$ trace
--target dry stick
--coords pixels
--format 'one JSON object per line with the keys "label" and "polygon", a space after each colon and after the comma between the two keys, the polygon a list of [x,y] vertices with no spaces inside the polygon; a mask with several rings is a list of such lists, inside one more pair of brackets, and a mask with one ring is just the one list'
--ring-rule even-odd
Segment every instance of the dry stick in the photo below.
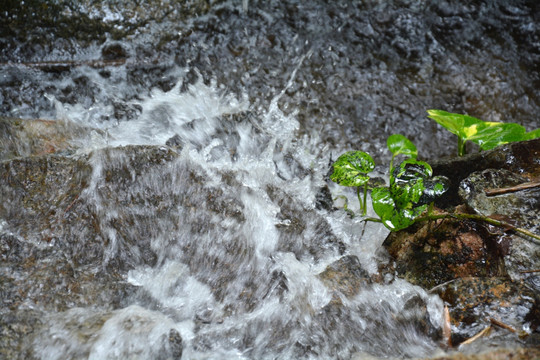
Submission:
{"label": "dry stick", "polygon": [[534,270],[530,270],[520,271],[521,274],[532,273],[540,273],[540,269],[536,269]]}
{"label": "dry stick", "polygon": [[491,189],[486,189],[484,193],[488,196],[492,196],[510,193],[533,188],[540,187],[540,181],[536,181],[534,182],[530,182],[510,187],[505,188]]}
{"label": "dry stick", "polygon": [[483,336],[485,336],[489,334],[491,330],[491,325],[488,325],[488,326],[475,335],[468,339],[462,342],[460,345],[464,345],[469,344],[473,342]]}
{"label": "dry stick", "polygon": [[508,330],[514,333],[518,332],[513,327],[491,317],[489,319],[492,324],[497,326]]}

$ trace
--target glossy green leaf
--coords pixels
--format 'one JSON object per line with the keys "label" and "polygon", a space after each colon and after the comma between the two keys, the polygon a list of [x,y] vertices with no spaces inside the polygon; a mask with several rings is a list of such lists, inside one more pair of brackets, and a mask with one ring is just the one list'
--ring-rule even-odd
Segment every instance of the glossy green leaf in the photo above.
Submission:
{"label": "glossy green leaf", "polygon": [[525,140],[530,140],[538,138],[540,138],[540,129],[536,129],[536,130],[531,131],[525,134],[524,139]]}
{"label": "glossy green leaf", "polygon": [[392,185],[390,189],[392,196],[393,197],[397,207],[405,209],[409,208],[413,208],[420,200],[424,192],[425,187],[423,178],[417,178],[407,182],[397,182]]}
{"label": "glossy green leaf", "polygon": [[333,172],[330,176],[331,180],[343,186],[362,186],[370,180],[367,174],[375,168],[375,164],[371,156],[365,152],[357,151],[350,151],[341,155],[333,164]]}
{"label": "glossy green leaf", "polygon": [[477,134],[475,137],[470,139],[472,141],[478,144],[482,150],[488,150],[507,143],[521,141],[525,139],[525,128],[519,124],[511,123],[501,123],[497,126],[491,127],[485,129]]}
{"label": "glossy green leaf", "polygon": [[463,139],[467,140],[471,139],[477,135],[479,131],[482,131],[486,128],[496,126],[501,123],[495,122],[486,122],[471,116],[443,111],[441,110],[428,110],[429,117],[449,131]]}
{"label": "glossy green leaf", "polygon": [[415,220],[421,213],[427,209],[427,205],[423,205],[418,207],[404,209],[397,206],[389,188],[377,188],[372,191],[372,200],[374,211],[380,218],[383,224],[391,231],[396,231],[407,228],[413,224]]}
{"label": "glossy green leaf", "polygon": [[417,149],[415,145],[408,139],[404,136],[400,134],[394,134],[389,136],[387,140],[387,145],[394,157],[398,155],[404,155],[408,156],[412,158],[417,158]]}
{"label": "glossy green leaf", "polygon": [[482,150],[488,150],[500,145],[512,142],[521,141],[526,139],[530,136],[540,136],[540,133],[526,134],[524,126],[514,123],[488,122],[466,115],[451,113],[440,110],[428,110],[429,117],[460,138],[462,149],[459,149],[460,155],[463,155],[465,141],[471,141],[479,145]]}
{"label": "glossy green leaf", "polygon": [[402,161],[399,165],[394,168],[390,178],[391,183],[395,181],[408,181],[413,180],[419,178],[426,178],[431,177],[433,171],[431,167],[428,163],[421,161],[413,159],[409,159]]}
{"label": "glossy green leaf", "polygon": [[419,205],[432,203],[434,201],[446,192],[449,188],[450,182],[448,178],[444,176],[436,176],[431,178],[424,181],[424,188],[423,193],[421,197],[418,202]]}
{"label": "glossy green leaf", "polygon": [[390,190],[397,207],[404,209],[411,209],[418,203],[424,192],[425,188],[424,183],[425,179],[429,179],[432,174],[432,169],[430,165],[425,162],[412,159],[407,159],[399,164],[394,170],[390,178]]}

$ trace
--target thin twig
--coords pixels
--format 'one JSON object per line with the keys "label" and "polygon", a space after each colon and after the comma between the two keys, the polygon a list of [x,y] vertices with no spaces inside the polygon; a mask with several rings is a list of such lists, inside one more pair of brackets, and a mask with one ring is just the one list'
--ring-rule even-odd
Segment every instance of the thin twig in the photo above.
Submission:
{"label": "thin twig", "polygon": [[508,330],[514,333],[518,332],[513,327],[491,317],[489,319],[492,324],[497,326]]}
{"label": "thin twig", "polygon": [[490,332],[492,327],[493,326],[489,325],[488,326],[478,333],[470,338],[462,342],[460,345],[466,345],[471,343],[475,341],[481,337],[489,335]]}
{"label": "thin twig", "polygon": [[65,68],[68,69],[74,67],[85,66],[89,66],[95,68],[101,68],[109,66],[119,66],[125,64],[126,59],[107,60],[103,60],[85,60],[77,61],[73,60],[59,61],[28,62],[16,62],[0,63],[0,66],[18,66],[34,68],[41,69],[61,69]]}
{"label": "thin twig", "polygon": [[445,305],[443,313],[444,318],[443,329],[442,328],[443,334],[443,339],[447,340],[446,341],[446,344],[450,347],[452,347],[451,334],[451,320],[449,310],[447,305]]}
{"label": "thin twig", "polygon": [[534,270],[530,270],[520,271],[521,274],[532,273],[540,273],[540,269],[536,269]]}
{"label": "thin twig", "polygon": [[457,213],[444,213],[440,214],[434,214],[420,217],[415,220],[416,222],[451,218],[460,219],[460,220],[467,219],[489,223],[489,224],[508,229],[515,231],[530,238],[529,240],[535,244],[540,245],[540,236],[531,232],[530,231],[513,225],[504,221],[498,220],[485,216],[473,214]]}
{"label": "thin twig", "polygon": [[68,212],[73,206],[77,201],[79,199],[79,195],[76,195],[73,201],[69,204],[67,208],[65,209],[64,214]]}
{"label": "thin twig", "polygon": [[540,181],[536,181],[534,182],[529,182],[510,187],[505,188],[491,189],[486,189],[485,192],[486,196],[492,196],[510,193],[533,188],[540,187]]}

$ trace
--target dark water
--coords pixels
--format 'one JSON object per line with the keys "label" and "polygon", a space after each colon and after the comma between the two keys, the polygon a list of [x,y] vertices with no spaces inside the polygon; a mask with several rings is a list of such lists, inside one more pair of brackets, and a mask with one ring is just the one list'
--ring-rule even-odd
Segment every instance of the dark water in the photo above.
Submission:
{"label": "dark water", "polygon": [[[538,1],[355,1],[345,2],[249,1],[246,12],[241,2],[173,2],[164,6],[155,0],[144,6],[107,4],[89,1],[76,4],[61,1],[45,5],[23,5],[8,1],[7,10],[1,13],[1,114],[22,117],[55,117],[55,111],[45,95],[53,96],[63,103],[80,104],[87,108],[110,106],[109,112],[94,115],[107,120],[120,121],[137,117],[138,109],[129,102],[157,87],[168,91],[179,79],[188,84],[200,76],[207,81],[213,79],[229,93],[247,95],[252,109],[266,109],[271,99],[284,89],[290,75],[302,56],[308,54],[291,85],[280,99],[279,105],[285,113],[296,112],[303,132],[318,133],[324,143],[338,149],[361,148],[382,155],[379,144],[391,133],[403,133],[417,144],[421,155],[431,158],[454,152],[454,140],[426,118],[425,109],[438,108],[454,112],[464,112],[485,120],[518,122],[530,129],[538,127],[538,110],[540,106],[540,11]],[[78,62],[126,58],[126,66],[101,68],[98,79],[92,79]],[[75,61],[65,66],[9,66],[5,62]]]}

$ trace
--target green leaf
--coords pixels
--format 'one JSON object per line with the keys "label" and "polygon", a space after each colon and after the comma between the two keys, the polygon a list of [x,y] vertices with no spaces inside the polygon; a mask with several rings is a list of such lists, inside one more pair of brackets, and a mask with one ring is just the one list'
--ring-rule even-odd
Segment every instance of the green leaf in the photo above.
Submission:
{"label": "green leaf", "polygon": [[393,171],[390,179],[391,183],[394,181],[408,181],[413,180],[419,178],[426,178],[431,177],[433,171],[431,167],[428,163],[414,159],[408,159],[401,162]]}
{"label": "green leaf", "polygon": [[387,140],[387,145],[394,157],[400,154],[408,156],[415,159],[417,156],[417,149],[415,145],[408,139],[404,136],[400,134],[394,134],[389,136]]}
{"label": "green leaf", "polygon": [[482,150],[488,150],[507,143],[521,141],[525,139],[525,128],[519,124],[511,123],[499,123],[498,125],[486,128],[479,132],[472,138],[470,140],[478,144]]}
{"label": "green leaf", "polygon": [[424,181],[432,176],[432,169],[430,165],[425,162],[412,159],[407,159],[399,164],[394,170],[390,178],[390,190],[397,207],[404,209],[412,209],[419,201],[425,191]]}
{"label": "green leaf", "polygon": [[419,205],[423,204],[427,204],[431,203],[446,192],[449,188],[450,182],[448,178],[444,176],[436,176],[429,179],[424,180],[424,190],[422,195],[418,202]]}
{"label": "green leaf", "polygon": [[407,228],[413,224],[415,220],[421,213],[427,209],[427,205],[422,205],[422,206],[410,209],[403,209],[398,207],[395,202],[390,189],[386,188],[375,188],[372,192],[372,202],[375,213],[380,217],[383,224],[391,231],[396,231]]}
{"label": "green leaf", "polygon": [[531,131],[525,134],[524,139],[525,140],[530,140],[538,138],[540,138],[540,129],[536,129],[536,130]]}
{"label": "green leaf", "polygon": [[333,164],[333,172],[330,176],[331,180],[343,186],[362,186],[370,180],[367,174],[375,168],[375,164],[371,156],[365,152],[357,151],[350,151],[341,155]]}
{"label": "green leaf", "polygon": [[[435,121],[446,129],[460,138],[463,148],[465,141],[471,141],[479,145],[482,150],[488,150],[500,145],[512,142],[525,140],[529,136],[540,136],[540,133],[525,134],[525,127],[515,123],[488,122],[466,115],[451,113],[440,110],[428,110],[429,117]],[[459,152],[461,156],[463,151],[461,148]]]}
{"label": "green leaf", "polygon": [[429,118],[433,119],[440,125],[452,133],[463,139],[468,140],[475,136],[480,131],[487,127],[493,126],[501,123],[491,122],[486,122],[476,118],[466,115],[451,113],[440,110],[428,110]]}

